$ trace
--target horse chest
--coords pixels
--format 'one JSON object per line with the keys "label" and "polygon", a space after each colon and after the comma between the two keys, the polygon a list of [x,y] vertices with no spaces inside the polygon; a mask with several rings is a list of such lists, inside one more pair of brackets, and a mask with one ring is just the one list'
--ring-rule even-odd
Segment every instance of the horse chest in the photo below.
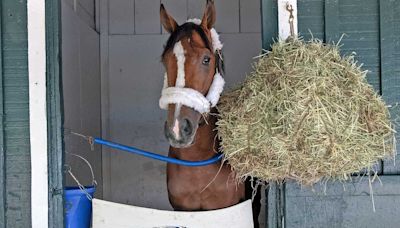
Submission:
{"label": "horse chest", "polygon": [[230,168],[225,167],[219,170],[219,166],[214,169],[206,168],[208,169],[198,168],[185,168],[173,166],[168,168],[168,184],[169,198],[172,205],[175,209],[188,210],[196,210],[215,209],[230,206],[240,201],[244,196],[244,192],[241,187],[236,185],[233,180],[229,181]]}
{"label": "horse chest", "polygon": [[208,183],[212,182],[213,177],[212,174],[216,174],[215,172],[211,172],[208,170],[204,170],[197,168],[192,168],[192,170],[184,168],[177,168],[179,169],[174,169],[168,172],[168,188],[171,193],[178,195],[189,195],[200,194],[205,187],[206,187]]}

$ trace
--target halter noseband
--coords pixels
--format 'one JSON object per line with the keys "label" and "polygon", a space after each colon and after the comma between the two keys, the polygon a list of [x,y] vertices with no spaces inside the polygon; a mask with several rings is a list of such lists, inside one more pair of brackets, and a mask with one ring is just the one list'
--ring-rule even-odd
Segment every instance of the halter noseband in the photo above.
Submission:
{"label": "halter noseband", "polygon": [[[223,61],[221,53],[221,50],[223,46],[219,39],[219,35],[214,28],[210,29],[212,41],[212,47],[215,54],[216,60],[216,65],[215,72],[212,83],[206,96],[205,96],[196,90],[175,85],[174,87],[168,87],[167,73],[165,73],[164,78],[164,85],[162,91],[161,97],[159,103],[160,108],[164,109],[168,109],[168,104],[181,104],[186,106],[192,108],[200,113],[208,113],[212,107],[215,107],[218,102],[224,86],[225,82],[221,74],[223,71]],[[186,22],[194,23],[198,25],[201,23],[201,19],[190,19]]]}

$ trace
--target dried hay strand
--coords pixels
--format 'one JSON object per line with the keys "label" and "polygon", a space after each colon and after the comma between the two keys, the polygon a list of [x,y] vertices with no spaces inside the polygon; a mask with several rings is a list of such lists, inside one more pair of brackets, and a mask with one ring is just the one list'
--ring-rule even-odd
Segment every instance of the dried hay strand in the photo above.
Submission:
{"label": "dried hay strand", "polygon": [[344,181],[350,178],[352,174],[364,169],[372,170],[378,160],[394,153],[394,130],[390,122],[389,112],[383,101],[366,81],[366,74],[356,62],[353,55],[341,57],[338,45],[327,45],[316,39],[307,42],[299,39],[274,43],[272,51],[259,57],[258,61],[253,65],[253,70],[240,87],[224,94],[218,106],[219,118],[217,125],[218,135],[221,140],[221,150],[239,178],[256,177],[266,181],[282,181],[292,179],[303,185],[311,185],[321,180],[335,180]]}

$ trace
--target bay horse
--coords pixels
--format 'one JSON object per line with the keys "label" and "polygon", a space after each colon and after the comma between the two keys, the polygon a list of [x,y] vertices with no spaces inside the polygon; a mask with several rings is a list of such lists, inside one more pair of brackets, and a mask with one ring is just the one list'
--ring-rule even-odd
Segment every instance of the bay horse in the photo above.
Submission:
{"label": "bay horse", "polygon": [[[164,81],[164,86],[160,100],[160,107],[168,110],[168,114],[164,129],[164,133],[170,144],[169,157],[192,161],[204,160],[213,157],[218,149],[219,145],[216,135],[215,126],[217,120],[215,108],[224,85],[223,72],[223,61],[221,53],[222,45],[216,32],[213,27],[216,19],[215,7],[213,0],[208,0],[202,19],[191,19],[179,26],[174,18],[168,14],[162,3],[160,7],[160,19],[163,27],[170,35],[162,54],[162,62],[166,70]],[[220,161],[214,164],[200,167],[188,167],[172,164],[167,164],[167,183],[169,200],[174,210],[191,211],[220,209],[234,205],[252,197],[252,189],[249,182],[239,183],[235,180],[235,175],[229,164]],[[253,216],[255,227],[258,227],[258,216],[260,209],[260,191],[257,191],[253,204]]]}

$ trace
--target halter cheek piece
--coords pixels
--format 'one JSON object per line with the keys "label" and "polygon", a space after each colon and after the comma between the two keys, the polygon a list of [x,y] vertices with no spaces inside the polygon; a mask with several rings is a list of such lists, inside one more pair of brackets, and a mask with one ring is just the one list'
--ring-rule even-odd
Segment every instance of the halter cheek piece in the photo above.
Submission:
{"label": "halter cheek piece", "polygon": [[[221,52],[222,46],[223,46],[219,39],[219,35],[214,28],[210,29],[212,41],[212,47],[215,54],[216,60],[216,65],[215,74],[213,78],[213,81],[206,96],[205,96],[196,90],[189,88],[175,86],[173,87],[168,87],[167,73],[165,73],[164,78],[164,85],[162,91],[161,97],[159,101],[159,106],[163,109],[167,109],[169,104],[181,104],[194,109],[195,110],[200,113],[208,113],[212,107],[215,107],[218,102],[224,86],[225,82],[221,74],[223,74],[223,60]],[[197,24],[201,24],[201,20],[197,19],[191,19],[187,21]]]}

